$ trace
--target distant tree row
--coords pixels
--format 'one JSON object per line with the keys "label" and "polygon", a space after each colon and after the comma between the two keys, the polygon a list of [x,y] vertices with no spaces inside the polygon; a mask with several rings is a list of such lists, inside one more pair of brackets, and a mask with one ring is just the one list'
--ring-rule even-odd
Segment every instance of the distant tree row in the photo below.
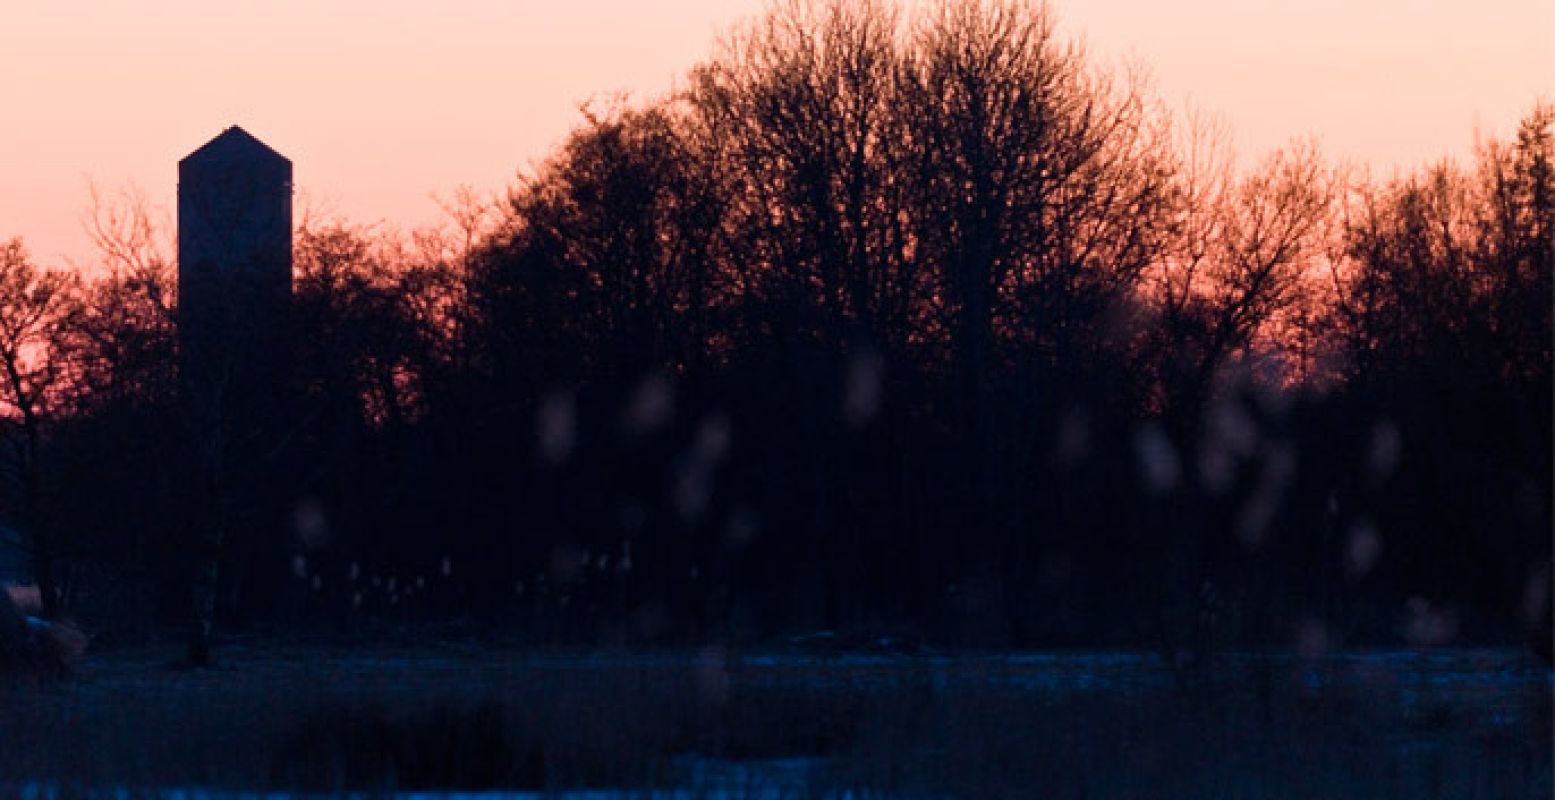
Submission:
{"label": "distant tree row", "polygon": [[[887,2],[786,2],[732,36],[671,95],[591,108],[563,145],[493,205],[462,195],[445,230],[406,235],[334,221],[305,220],[296,237],[293,333],[286,426],[244,472],[221,605],[233,623],[479,618],[549,642],[763,641],[804,630],[905,630],[948,644],[1145,644],[1192,657],[1222,644],[1322,647],[1354,642],[1508,640],[1548,625],[1551,499],[1552,167],[1555,109],[1538,104],[1510,140],[1484,143],[1472,168],[1444,164],[1380,184],[1327,164],[1313,144],[1296,143],[1239,172],[1222,129],[1165,113],[1137,72],[1103,70],[1058,35],[1048,7],[1018,0],[931,3],[909,16]],[[178,402],[172,265],[137,205],[102,202],[93,220],[106,269],[90,282],[35,266],[18,241],[0,250],[0,394],[8,407],[3,512],[31,543],[47,612],[138,609],[142,620],[174,619],[192,565],[187,433]]]}

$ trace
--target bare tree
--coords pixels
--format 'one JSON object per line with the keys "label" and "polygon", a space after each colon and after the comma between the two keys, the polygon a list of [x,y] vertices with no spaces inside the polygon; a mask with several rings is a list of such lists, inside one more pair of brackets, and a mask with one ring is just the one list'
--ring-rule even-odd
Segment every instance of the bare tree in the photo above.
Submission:
{"label": "bare tree", "polygon": [[[691,98],[704,123],[727,143],[729,162],[738,178],[733,214],[758,238],[753,242],[769,267],[754,290],[816,309],[826,318],[874,335],[877,321],[905,323],[911,283],[900,270],[901,227],[892,214],[894,139],[903,117],[896,107],[894,75],[898,58],[898,17],[888,3],[791,0],[727,42],[718,57],[695,73]],[[906,337],[899,328],[891,333],[900,341]]]}
{"label": "bare tree", "polygon": [[12,513],[29,540],[44,613],[53,618],[62,610],[63,598],[57,542],[42,512],[44,490],[40,465],[46,428],[69,372],[63,345],[68,330],[80,313],[79,282],[72,274],[41,269],[32,262],[19,238],[0,244],[0,397],[11,416],[5,428],[5,438],[11,449],[10,465],[15,486]]}
{"label": "bare tree", "polygon": [[1019,588],[1029,549],[1009,511],[1021,506],[1014,498],[1027,479],[1025,465],[1037,431],[1035,403],[1055,385],[1072,385],[1105,345],[1107,320],[1157,254],[1164,239],[1169,164],[1161,131],[1151,121],[1144,82],[1135,72],[1115,75],[1090,67],[1082,49],[1059,38],[1054,15],[1046,4],[1013,0],[932,3],[914,30],[898,76],[899,106],[912,122],[902,126],[903,178],[911,187],[910,217],[913,258],[936,275],[933,309],[947,334],[967,458],[960,470],[973,513],[972,527],[994,535],[986,552],[998,567],[1011,622],[1019,618]]}
{"label": "bare tree", "polygon": [[1190,424],[1208,396],[1217,373],[1235,356],[1246,356],[1261,335],[1276,332],[1286,314],[1310,303],[1303,292],[1327,255],[1327,233],[1339,182],[1312,143],[1301,143],[1272,154],[1247,176],[1233,177],[1222,133],[1200,128],[1191,133],[1185,167],[1177,186],[1176,238],[1166,258],[1158,264],[1155,272],[1163,338],[1159,358],[1166,375],[1166,405]]}
{"label": "bare tree", "polygon": [[[168,254],[167,224],[158,222],[145,196],[132,187],[110,196],[91,186],[91,205],[83,223],[97,251],[101,271],[83,284],[81,312],[67,339],[74,370],[71,401],[81,413],[113,402],[150,403],[170,400],[176,391],[176,321],[177,285],[175,264]],[[78,266],[78,274],[89,273]]]}

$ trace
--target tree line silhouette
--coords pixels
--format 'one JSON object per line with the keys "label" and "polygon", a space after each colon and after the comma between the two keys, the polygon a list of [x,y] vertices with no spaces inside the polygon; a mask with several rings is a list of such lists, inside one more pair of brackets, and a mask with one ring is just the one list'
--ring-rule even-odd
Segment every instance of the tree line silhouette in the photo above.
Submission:
{"label": "tree line silhouette", "polygon": [[[964,646],[1148,645],[1188,654],[1229,646],[1548,639],[1551,490],[1551,302],[1555,108],[1536,104],[1511,140],[1482,143],[1472,165],[1441,164],[1381,182],[1334,166],[1302,141],[1238,171],[1223,128],[1164,112],[1137,71],[1103,69],[1059,35],[1048,7],[1016,0],[936,3],[909,15],[887,1],[784,3],[733,35],[664,98],[592,104],[562,145],[493,204],[462,194],[442,231],[410,233],[310,218],[296,232],[294,302],[273,324],[293,337],[264,430],[235,454],[219,608],[230,625],[365,625],[373,621],[482,620],[548,643],[760,642],[806,630],[897,631]],[[17,239],[0,248],[0,397],[6,400],[3,517],[27,538],[47,615],[78,614],[108,631],[184,621],[199,537],[197,457],[178,390],[175,271],[142,204],[102,201],[91,219],[105,269],[93,280],[37,266]]]}

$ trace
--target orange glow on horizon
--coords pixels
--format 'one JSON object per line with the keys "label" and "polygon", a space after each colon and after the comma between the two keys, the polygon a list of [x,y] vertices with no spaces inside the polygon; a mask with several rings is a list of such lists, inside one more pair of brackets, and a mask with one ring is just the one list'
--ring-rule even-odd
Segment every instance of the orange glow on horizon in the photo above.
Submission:
{"label": "orange glow on horizon", "polygon": [[[564,4],[461,0],[434,5],[408,0],[362,0],[211,3],[183,0],[138,4],[98,1],[69,4],[15,3],[0,13],[0,114],[0,240],[19,235],[44,265],[95,260],[80,220],[89,203],[88,181],[108,191],[133,183],[164,211],[171,208],[178,160],[232,123],[241,125],[295,161],[301,206],[408,227],[434,222],[441,214],[431,194],[450,195],[460,184],[498,192],[522,169],[544,157],[579,120],[579,103],[622,90],[647,97],[670,89],[689,67],[709,55],[722,31],[761,12],[761,0],[671,0],[650,4],[612,0],[574,0]],[[1227,119],[1245,156],[1256,156],[1297,136],[1316,135],[1330,158],[1366,164],[1383,175],[1445,156],[1468,159],[1476,132],[1505,136],[1538,97],[1555,95],[1555,5],[1545,0],[1377,0],[1363,4],[1337,0],[1203,0],[1166,4],[1144,0],[1058,1],[1054,5],[1066,35],[1084,37],[1095,60],[1112,65],[1131,58],[1151,69],[1159,98],[1172,110],[1190,103]]]}

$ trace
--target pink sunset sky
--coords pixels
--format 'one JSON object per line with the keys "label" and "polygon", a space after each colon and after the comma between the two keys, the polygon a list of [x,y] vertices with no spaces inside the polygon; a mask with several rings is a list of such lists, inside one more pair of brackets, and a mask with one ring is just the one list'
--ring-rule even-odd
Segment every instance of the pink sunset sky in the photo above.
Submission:
{"label": "pink sunset sky", "polygon": [[[648,97],[669,89],[686,69],[709,54],[721,32],[761,11],[763,0],[371,0],[177,0],[6,3],[0,16],[0,239],[21,235],[43,264],[92,263],[93,255],[82,225],[91,183],[110,193],[134,185],[164,212],[173,205],[177,160],[231,124],[239,124],[294,160],[301,204],[367,223],[380,220],[406,227],[435,222],[440,212],[432,194],[450,195],[460,185],[495,193],[548,153],[577,121],[583,100],[622,91]],[[1555,1],[1536,0],[1059,0],[1054,7],[1068,35],[1083,37],[1100,64],[1135,60],[1151,67],[1158,96],[1172,110],[1195,106],[1229,122],[1240,154],[1253,157],[1299,136],[1316,136],[1331,159],[1365,165],[1383,176],[1446,156],[1469,159],[1476,133],[1506,136],[1538,97],[1555,98]]]}

